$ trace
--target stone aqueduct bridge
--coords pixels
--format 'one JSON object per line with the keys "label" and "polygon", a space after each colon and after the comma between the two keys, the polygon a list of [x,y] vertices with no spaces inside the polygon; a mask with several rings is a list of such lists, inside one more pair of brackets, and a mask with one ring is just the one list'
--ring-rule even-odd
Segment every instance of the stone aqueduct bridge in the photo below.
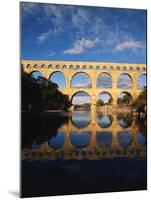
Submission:
{"label": "stone aqueduct bridge", "polygon": [[[139,75],[144,74],[146,75],[147,71],[146,66],[145,64],[137,64],[115,63],[93,62],[83,62],[61,61],[50,61],[28,60],[22,60],[21,65],[24,71],[28,73],[33,73],[31,72],[37,71],[41,72],[46,79],[49,79],[52,74],[56,72],[61,72],[64,74],[66,81],[66,87],[64,88],[60,88],[59,90],[66,94],[68,94],[70,99],[72,99],[75,94],[80,91],[86,92],[91,98],[92,102],[92,106],[95,106],[97,96],[102,92],[108,92],[112,97],[113,101],[113,105],[117,105],[117,99],[121,92],[126,92],[130,93],[133,99],[137,98],[141,91],[142,90],[137,88],[137,82]],[[75,74],[80,73],[78,72],[82,72],[87,74],[90,78],[92,82],[92,87],[90,88],[71,88],[71,81]],[[103,72],[108,74],[111,76],[112,80],[112,88],[98,88],[96,87],[97,81],[97,77]],[[132,86],[130,89],[117,88],[117,82],[119,75],[124,73],[128,75],[131,78]]]}

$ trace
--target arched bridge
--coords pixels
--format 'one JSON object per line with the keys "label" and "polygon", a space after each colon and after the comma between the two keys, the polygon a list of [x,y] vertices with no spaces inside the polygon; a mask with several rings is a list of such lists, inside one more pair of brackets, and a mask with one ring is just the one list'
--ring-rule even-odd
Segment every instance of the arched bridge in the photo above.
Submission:
{"label": "arched bridge", "polygon": [[[72,99],[75,94],[80,91],[86,92],[91,98],[92,100],[92,105],[96,106],[95,105],[97,96],[102,92],[108,92],[112,97],[113,101],[113,105],[117,105],[117,99],[121,92],[127,92],[131,95],[133,99],[137,98],[140,93],[142,89],[138,88],[137,85],[138,79],[141,74],[142,74],[146,75],[147,73],[146,65],[144,64],[137,64],[115,63],[93,62],[83,62],[61,61],[49,61],[29,60],[21,60],[21,65],[24,71],[28,73],[33,73],[31,72],[37,71],[41,72],[43,76],[47,79],[49,79],[52,74],[56,72],[60,72],[64,74],[66,81],[66,87],[64,88],[59,88],[59,90],[66,94],[68,94],[70,99]],[[71,85],[72,78],[79,72],[80,72],[84,73],[88,75],[93,85],[89,88],[72,88]],[[97,80],[98,76],[102,73],[105,73],[110,75],[112,83],[112,86],[109,88],[97,88]],[[129,76],[131,80],[131,87],[127,88],[121,88],[117,87],[117,85],[118,79],[121,74],[125,74]]]}

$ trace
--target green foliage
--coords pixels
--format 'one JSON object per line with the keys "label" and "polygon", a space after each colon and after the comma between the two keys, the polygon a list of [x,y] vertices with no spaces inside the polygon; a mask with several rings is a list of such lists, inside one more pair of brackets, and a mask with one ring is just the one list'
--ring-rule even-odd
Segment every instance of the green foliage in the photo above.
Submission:
{"label": "green foliage", "polygon": [[96,104],[97,107],[101,106],[105,105],[104,104],[103,100],[99,99]]}
{"label": "green foliage", "polygon": [[141,92],[137,99],[134,101],[133,105],[136,109],[138,112],[146,112],[145,108],[147,105],[147,88],[145,87]]}
{"label": "green foliage", "polygon": [[74,105],[74,110],[81,110],[90,111],[91,109],[91,104],[89,103],[83,103],[85,104],[78,105]]}
{"label": "green foliage", "polygon": [[120,105],[131,105],[132,99],[132,97],[128,94],[126,92],[122,98],[120,96],[117,100],[117,104]]}
{"label": "green foliage", "polygon": [[97,101],[96,105],[97,107],[107,105],[111,105],[112,103],[112,98],[110,98],[108,102],[104,103],[104,101],[100,99]]}
{"label": "green foliage", "polygon": [[43,78],[44,77],[39,77],[36,79],[29,74],[28,74],[23,71],[22,72],[21,79],[21,84],[22,104],[22,109],[24,110],[28,110],[32,109],[37,111],[38,110],[50,109],[54,110],[67,110],[71,105],[68,95],[66,95],[62,93],[58,90],[58,85],[50,81],[48,83],[47,79]]}

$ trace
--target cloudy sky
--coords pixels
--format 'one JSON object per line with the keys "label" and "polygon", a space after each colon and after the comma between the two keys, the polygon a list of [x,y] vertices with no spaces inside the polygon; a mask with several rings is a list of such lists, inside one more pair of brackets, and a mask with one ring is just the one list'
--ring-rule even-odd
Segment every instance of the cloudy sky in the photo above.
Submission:
{"label": "cloudy sky", "polygon": [[70,6],[49,4],[29,3],[25,2],[21,4],[21,59],[59,60],[66,60],[95,61],[116,62],[139,63],[146,63],[146,13],[144,10],[100,8],[79,6]]}
{"label": "cloudy sky", "polygon": [[[21,2],[21,59],[42,60],[90,61],[109,62],[143,63],[146,63],[146,11],[142,10],[126,9],[119,9],[95,7],[74,6],[47,4],[33,3]],[[83,74],[78,74],[78,77],[73,78],[71,86],[81,87],[91,85],[91,82],[87,76]],[[65,87],[65,81],[61,74],[54,74],[50,79],[61,87]],[[103,83],[104,87],[112,85],[108,77],[108,79],[102,77],[98,79],[97,88]],[[121,77],[120,81],[120,85],[124,84],[124,88],[130,85],[129,77]],[[144,77],[139,81],[140,87],[146,83],[146,79]],[[80,102],[81,96],[75,98]],[[107,100],[106,94],[102,99]],[[88,103],[91,98],[87,98]]]}

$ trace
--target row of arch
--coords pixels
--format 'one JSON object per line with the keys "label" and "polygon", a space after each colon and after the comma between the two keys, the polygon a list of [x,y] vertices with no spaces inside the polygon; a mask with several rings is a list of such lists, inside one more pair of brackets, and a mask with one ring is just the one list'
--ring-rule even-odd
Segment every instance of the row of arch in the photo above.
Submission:
{"label": "row of arch", "polygon": [[33,67],[35,69],[47,69],[45,68],[50,69],[84,69],[82,70],[86,69],[93,70],[93,69],[98,70],[112,70],[110,71],[114,70],[121,71],[119,70],[126,71],[146,71],[146,68],[144,67],[135,67],[129,66],[131,67],[121,66],[123,67],[119,66],[114,67],[112,66],[108,66],[110,67],[104,66],[100,66],[96,65],[98,66],[88,65],[90,66],[82,65],[83,66],[77,65],[58,65],[60,64],[55,65],[55,66],[51,64],[47,65],[44,64],[40,65],[36,64],[32,66],[31,64],[26,64],[28,65],[21,64],[22,69],[23,68],[25,67],[27,68],[31,68]]}
{"label": "row of arch", "polygon": [[[78,111],[74,111],[71,119],[72,125],[74,125],[76,128],[81,129],[88,127],[89,124],[91,123],[92,119],[90,112],[82,112],[80,113],[80,117],[78,117],[79,115]],[[109,128],[112,124],[113,120],[115,120],[111,114],[108,114],[104,115],[101,113],[97,113],[96,118],[96,123],[99,127],[104,129]],[[125,116],[122,114],[118,114],[116,122],[117,126],[118,125],[122,128],[128,128],[132,125],[133,119],[131,114]]]}
{"label": "row of arch", "polygon": [[[71,98],[72,104],[75,105],[77,104],[77,102],[82,104],[86,103],[90,104],[95,103],[92,100],[91,96],[86,92],[84,91],[79,91],[75,93],[74,93],[72,97]],[[105,91],[101,91],[103,92],[100,92],[96,98],[96,102],[95,102],[97,106],[97,102],[100,100],[104,102],[104,104],[106,104],[107,106],[108,103],[112,105],[113,101],[113,97],[112,96],[109,92]],[[117,104],[119,104],[118,100],[120,99],[122,100],[125,96],[129,97],[127,99],[128,103],[131,103],[133,99],[132,95],[128,92],[126,91],[122,91],[124,92],[121,92],[117,98]]]}
{"label": "row of arch", "polygon": [[[73,146],[77,148],[75,149],[81,149],[89,146],[91,142],[91,138],[92,136],[91,132],[82,132],[78,133],[73,131],[71,132],[70,133],[70,141]],[[101,148],[106,148],[112,145],[112,138],[113,140],[112,132],[110,131],[102,131],[96,133],[96,141],[97,145]],[[131,145],[132,145],[133,139],[133,134],[129,131],[121,131],[117,132],[117,145],[121,147],[127,147]],[[66,137],[64,132],[60,132],[55,136],[57,137],[52,137],[49,139],[48,140],[48,144],[51,148],[56,149],[61,148],[64,146]],[[146,142],[146,138],[139,132],[137,135],[137,143],[143,146],[145,146]],[[39,148],[40,144],[39,145],[34,141],[31,146],[33,150]]]}
{"label": "row of arch", "polygon": [[[90,77],[87,73],[83,72],[77,72],[72,76],[70,84],[70,87],[79,88],[92,88],[92,81]],[[96,81],[96,87],[99,88],[112,88],[112,86],[113,80],[110,74],[105,72],[103,72],[99,74]],[[118,76],[117,83],[117,88],[132,88],[133,81],[131,76],[127,73],[122,73]],[[62,72],[56,71],[50,75],[49,80],[50,80],[58,85],[59,88],[65,88],[66,86],[66,79],[65,75]],[[139,74],[137,78],[137,88],[140,89],[146,86],[146,74]],[[38,77],[43,77],[43,75],[41,72],[37,71],[32,71],[34,72],[31,72],[32,77],[33,77],[36,79],[40,78]]]}

